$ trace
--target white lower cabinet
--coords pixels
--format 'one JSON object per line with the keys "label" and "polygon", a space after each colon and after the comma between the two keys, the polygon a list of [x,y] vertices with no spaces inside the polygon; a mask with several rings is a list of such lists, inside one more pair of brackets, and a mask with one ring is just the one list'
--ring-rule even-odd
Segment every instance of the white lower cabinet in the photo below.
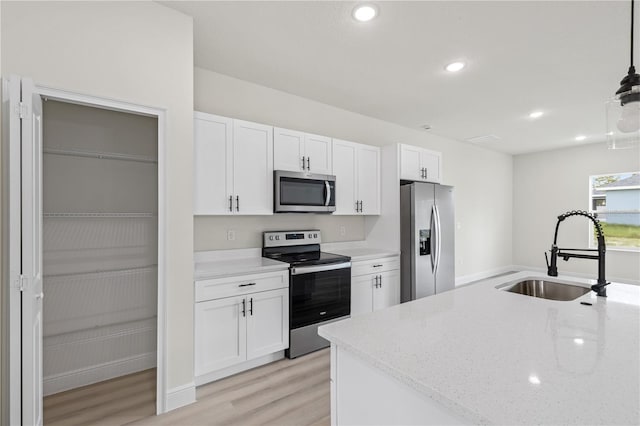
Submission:
{"label": "white lower cabinet", "polygon": [[[223,376],[214,374],[230,368],[286,349],[289,345],[288,321],[289,313],[289,300],[288,278],[287,272],[270,276],[266,274],[242,277],[232,277],[227,280],[240,291],[258,290],[273,285],[274,278],[281,278],[287,287],[262,291],[247,292],[239,295],[208,300],[203,300],[195,302],[195,371],[196,381],[200,384]],[[196,294],[199,287],[211,286],[211,280],[196,282]],[[231,286],[223,280],[219,280],[222,288]]]}
{"label": "white lower cabinet", "polygon": [[[363,262],[353,262],[352,270],[351,291],[351,316],[357,316],[357,315],[392,306],[400,303],[400,280],[399,259],[395,257],[386,258]],[[375,272],[378,268],[380,272]]]}

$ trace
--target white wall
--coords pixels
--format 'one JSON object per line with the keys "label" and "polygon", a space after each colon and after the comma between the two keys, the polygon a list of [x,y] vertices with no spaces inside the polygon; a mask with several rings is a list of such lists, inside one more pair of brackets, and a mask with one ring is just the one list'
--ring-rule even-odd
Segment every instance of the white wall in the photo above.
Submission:
{"label": "white wall", "polygon": [[[638,149],[626,150],[608,150],[604,144],[592,144],[565,149],[514,156],[514,212],[513,219],[514,241],[514,264],[545,269],[544,252],[550,249],[553,239],[557,216],[569,210],[589,210],[589,175],[636,171],[640,170],[640,153]],[[609,247],[606,256],[607,279],[615,279],[640,281],[640,253],[616,251]],[[563,222],[559,231],[558,243],[562,247],[588,248],[589,227],[587,218],[573,217]],[[567,262],[559,261],[558,268],[560,273],[574,272],[588,274],[597,278],[597,262],[590,260],[572,259]]]}
{"label": "white wall", "polygon": [[[231,117],[315,133],[357,142],[380,146],[401,142],[425,147],[443,152],[444,162],[444,183],[456,186],[456,218],[460,225],[456,237],[456,273],[458,277],[483,272],[512,264],[511,238],[512,204],[512,156],[490,151],[482,148],[435,136],[425,132],[407,128],[227,76],[195,67],[194,82],[194,104],[196,110]],[[262,222],[269,224],[269,219],[261,218],[246,219],[205,217],[196,219],[194,229],[199,248],[205,247],[230,248],[219,231],[228,226],[244,226],[251,232],[259,234]],[[246,247],[259,246],[257,238],[252,237],[242,240]],[[338,216],[327,219],[327,227],[334,227],[342,220]]]}
{"label": "white wall", "polygon": [[167,216],[166,242],[168,263],[166,267],[167,292],[168,374],[167,385],[169,389],[192,382],[193,375],[193,283],[192,153],[193,65],[193,26],[191,18],[153,2],[10,2],[2,1],[2,75],[16,74],[30,77],[38,84],[65,90],[166,109],[166,142],[167,174],[166,178]]}

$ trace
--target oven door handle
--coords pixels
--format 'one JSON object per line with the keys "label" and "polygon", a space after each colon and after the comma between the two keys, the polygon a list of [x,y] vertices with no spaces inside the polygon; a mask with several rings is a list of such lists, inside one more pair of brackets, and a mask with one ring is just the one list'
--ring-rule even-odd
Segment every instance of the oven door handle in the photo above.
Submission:
{"label": "oven door handle", "polygon": [[343,269],[351,267],[351,262],[345,262],[345,263],[314,266],[302,267],[291,267],[291,275],[299,275],[327,271]]}

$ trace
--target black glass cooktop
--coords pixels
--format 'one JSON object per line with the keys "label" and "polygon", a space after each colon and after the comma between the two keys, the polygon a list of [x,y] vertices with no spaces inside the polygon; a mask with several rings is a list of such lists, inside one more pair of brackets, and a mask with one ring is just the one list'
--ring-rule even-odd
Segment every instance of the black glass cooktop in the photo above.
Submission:
{"label": "black glass cooktop", "polygon": [[305,251],[302,249],[293,250],[288,247],[286,248],[263,248],[263,256],[272,259],[288,263],[293,266],[304,266],[328,264],[341,263],[350,261],[350,257],[331,253],[323,252],[316,249]]}

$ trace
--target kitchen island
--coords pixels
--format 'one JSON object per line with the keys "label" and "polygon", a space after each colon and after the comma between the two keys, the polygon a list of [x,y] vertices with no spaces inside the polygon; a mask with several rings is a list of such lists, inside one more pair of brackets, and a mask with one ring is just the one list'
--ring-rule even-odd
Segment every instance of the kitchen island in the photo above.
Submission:
{"label": "kitchen island", "polygon": [[[500,277],[321,327],[318,333],[331,342],[332,424],[639,424],[640,417],[640,287],[616,283],[608,285],[608,298],[597,297],[592,291],[572,301],[554,301],[508,292],[502,289],[530,277],[549,278],[539,273],[526,271]],[[593,281],[559,275],[552,280],[588,287]]]}

